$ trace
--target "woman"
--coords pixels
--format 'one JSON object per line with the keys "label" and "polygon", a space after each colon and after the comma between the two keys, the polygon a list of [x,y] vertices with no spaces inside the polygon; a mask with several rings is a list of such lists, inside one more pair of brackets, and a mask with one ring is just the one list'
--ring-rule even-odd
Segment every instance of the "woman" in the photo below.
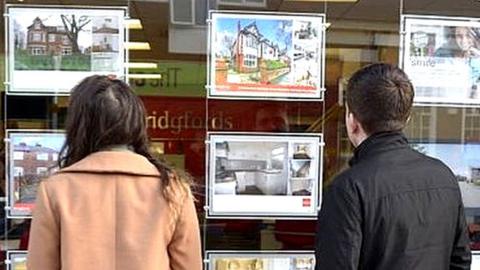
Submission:
{"label": "woman", "polygon": [[70,270],[101,269],[117,270],[122,269],[175,269],[196,270],[202,268],[198,222],[188,181],[149,154],[144,107],[132,90],[124,82],[104,76],[92,76],[85,79],[72,90],[66,125],[66,142],[60,154],[59,165],[60,171],[41,183],[38,190],[30,236],[28,262],[28,270],[47,270],[66,269]]}

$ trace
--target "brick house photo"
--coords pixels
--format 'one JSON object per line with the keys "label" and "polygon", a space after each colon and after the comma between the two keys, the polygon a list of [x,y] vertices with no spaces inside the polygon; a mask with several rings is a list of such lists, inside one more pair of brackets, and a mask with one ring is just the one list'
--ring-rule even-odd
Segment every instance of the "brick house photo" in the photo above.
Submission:
{"label": "brick house photo", "polygon": [[27,52],[31,55],[41,55],[56,54],[60,53],[63,55],[72,55],[72,44],[68,37],[66,32],[63,26],[46,26],[39,17],[36,17],[33,22],[28,28],[27,35],[26,46]]}
{"label": "brick house photo", "polygon": [[58,160],[59,151],[58,150],[43,146],[39,144],[33,145],[28,145],[25,143],[21,143],[17,145],[14,145],[13,154],[13,173],[15,185],[18,191],[18,202],[23,203],[27,203],[34,202],[37,184],[43,177],[47,176],[52,168],[55,167]]}
{"label": "brick house photo", "polygon": [[21,132],[17,132],[7,133],[11,144],[8,157],[9,168],[10,168],[8,177],[9,185],[9,197],[14,208],[31,209],[35,201],[37,188],[40,180],[46,177],[56,171],[60,151],[65,139],[64,134],[60,133],[46,133],[29,131]]}

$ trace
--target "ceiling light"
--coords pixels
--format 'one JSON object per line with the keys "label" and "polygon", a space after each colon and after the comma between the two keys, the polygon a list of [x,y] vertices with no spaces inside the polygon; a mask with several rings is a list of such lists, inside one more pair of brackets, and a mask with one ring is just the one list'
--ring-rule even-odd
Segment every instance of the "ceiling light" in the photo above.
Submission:
{"label": "ceiling light", "polygon": [[142,29],[143,29],[142,23],[140,19],[126,19],[125,22],[126,27],[131,30]]}
{"label": "ceiling light", "polygon": [[126,49],[131,50],[151,50],[151,48],[149,42],[126,42]]}
{"label": "ceiling light", "polygon": [[158,68],[158,64],[157,63],[141,62],[129,62],[124,64],[130,69],[156,69]]}
{"label": "ceiling light", "polygon": [[128,75],[129,79],[161,79],[161,74],[130,74]]}

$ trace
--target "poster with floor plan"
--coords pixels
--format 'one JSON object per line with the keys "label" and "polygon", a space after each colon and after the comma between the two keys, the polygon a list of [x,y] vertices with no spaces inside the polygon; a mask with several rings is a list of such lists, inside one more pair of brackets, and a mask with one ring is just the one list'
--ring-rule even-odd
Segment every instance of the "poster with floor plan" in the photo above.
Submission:
{"label": "poster with floor plan", "polygon": [[255,99],[318,100],[323,99],[324,79],[324,40],[325,34],[324,15],[319,14],[237,13],[223,11],[210,13],[211,20],[209,38],[209,75],[208,96],[212,98]]}
{"label": "poster with floor plan", "polygon": [[219,133],[213,132],[208,134],[208,182],[207,186],[208,208],[208,216],[221,218],[236,217],[251,218],[260,217],[267,218],[315,218],[320,204],[323,147],[321,134],[292,134],[256,133]]}
{"label": "poster with floor plan", "polygon": [[217,251],[213,252],[206,251],[208,264],[207,270],[265,270],[314,270],[315,266],[315,257],[313,251],[250,251]]}
{"label": "poster with floor plan", "polygon": [[41,131],[35,130],[8,130],[6,131],[8,141],[6,155],[6,160],[8,169],[6,177],[8,185],[8,202],[9,208],[7,214],[10,217],[30,217],[34,206],[38,186],[41,180],[48,176],[56,170],[60,152],[65,140],[65,135],[59,131],[51,130],[45,130]]}
{"label": "poster with floor plan", "polygon": [[405,15],[402,19],[403,34],[400,47],[401,66],[409,76],[415,88],[415,96],[414,101],[416,105],[451,106],[459,107],[472,106],[480,106],[480,18],[443,17],[431,16]]}
{"label": "poster with floor plan", "polygon": [[[68,95],[70,91],[81,79],[94,74],[113,75],[122,79],[126,74],[125,64],[126,60],[125,46],[126,36],[124,19],[126,14],[126,9],[121,7],[101,8],[103,7],[87,8],[36,6],[29,6],[11,5],[7,10],[6,22],[8,29],[7,60],[7,94],[51,94]],[[44,78],[56,78],[48,81]]]}

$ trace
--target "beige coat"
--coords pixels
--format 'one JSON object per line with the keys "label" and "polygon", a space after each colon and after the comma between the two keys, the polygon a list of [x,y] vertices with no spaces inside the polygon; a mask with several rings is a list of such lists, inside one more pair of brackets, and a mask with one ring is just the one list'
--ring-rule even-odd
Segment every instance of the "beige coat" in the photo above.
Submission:
{"label": "beige coat", "polygon": [[159,174],[155,167],[142,156],[129,151],[103,151],[92,154],[74,165],[62,170],[40,184],[30,234],[28,265],[28,270],[128,270],[162,270],[167,269],[196,270],[202,269],[200,238],[198,221],[192,197],[188,196],[184,199],[177,218],[160,193]]}

